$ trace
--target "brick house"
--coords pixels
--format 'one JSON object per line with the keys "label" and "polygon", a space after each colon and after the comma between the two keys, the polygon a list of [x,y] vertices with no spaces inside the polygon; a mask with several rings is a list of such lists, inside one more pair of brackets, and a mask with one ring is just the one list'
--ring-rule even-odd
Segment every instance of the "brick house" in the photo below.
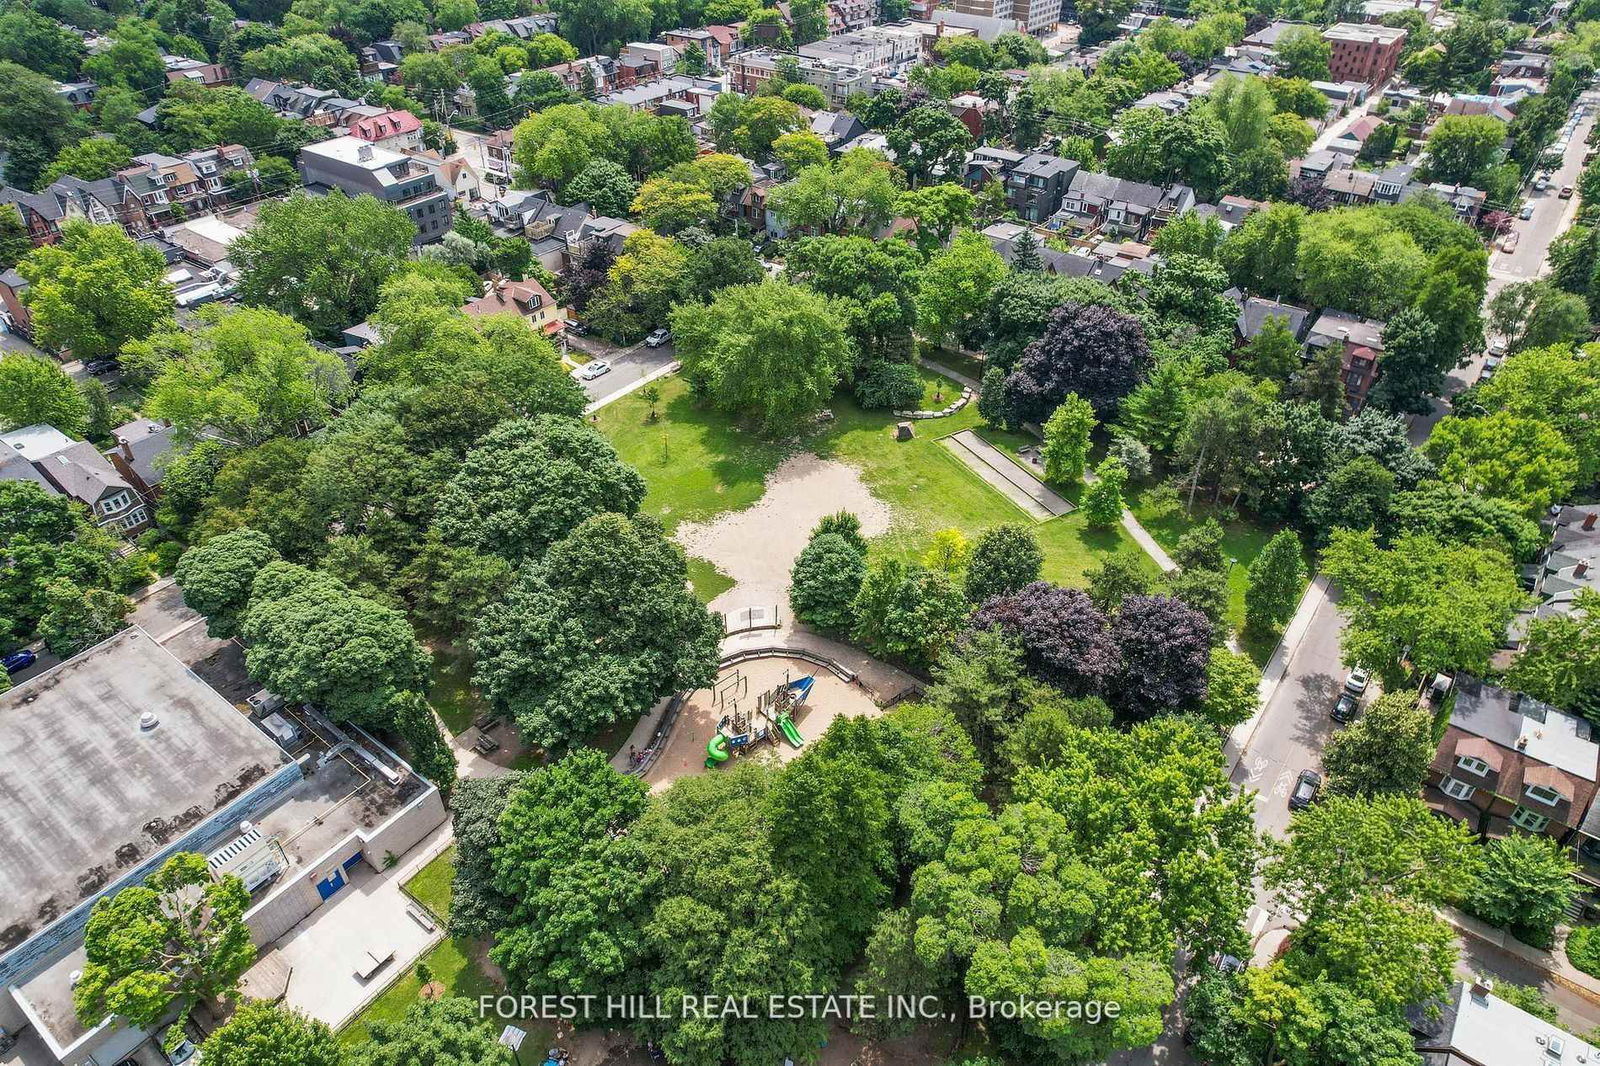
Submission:
{"label": "brick house", "polygon": [[1407,35],[1405,29],[1376,25],[1340,23],[1326,29],[1321,36],[1332,46],[1329,64],[1332,82],[1356,81],[1376,89],[1392,78],[1397,68]]}
{"label": "brick house", "polygon": [[1383,350],[1384,322],[1361,318],[1338,310],[1326,310],[1314,321],[1306,340],[1313,349],[1336,347],[1341,350],[1341,373],[1345,386],[1347,401],[1352,412],[1360,411],[1379,375]]}
{"label": "brick house", "polygon": [[1590,723],[1520,693],[1490,685],[1474,678],[1457,678],[1455,704],[1429,770],[1422,797],[1435,812],[1462,821],[1487,839],[1504,836],[1515,830],[1546,835],[1563,844],[1578,845],[1577,836],[1594,799],[1600,767],[1600,745],[1593,740]]}

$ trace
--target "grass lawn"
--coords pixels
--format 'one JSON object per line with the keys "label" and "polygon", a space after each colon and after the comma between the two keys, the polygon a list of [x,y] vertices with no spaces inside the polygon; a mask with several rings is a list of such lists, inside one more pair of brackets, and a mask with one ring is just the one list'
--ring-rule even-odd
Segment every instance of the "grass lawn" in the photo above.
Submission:
{"label": "grass lawn", "polygon": [[843,393],[833,401],[834,418],[789,441],[769,441],[739,427],[731,417],[694,401],[681,378],[662,380],[659,420],[647,420],[648,405],[634,393],[600,410],[598,427],[611,438],[620,456],[640,471],[649,486],[642,509],[660,518],[670,532],[681,521],[700,521],[753,505],[764,494],[766,477],[790,454],[804,449],[855,466],[876,496],[891,506],[895,516],[890,530],[874,541],[876,549],[910,559],[924,552],[934,531],[954,527],[972,537],[1003,521],[1030,524],[1045,555],[1046,579],[1081,585],[1084,573],[1112,551],[1144,556],[1119,528],[1091,531],[1075,513],[1038,524],[964,466],[937,438],[981,423],[974,404],[948,418],[918,422],[914,441],[898,442],[892,438],[893,414],[862,411]]}
{"label": "grass lawn", "polygon": [[487,704],[471,683],[472,657],[467,648],[442,644],[432,649],[432,666],[428,700],[454,736],[468,729],[476,717],[489,709]]}
{"label": "grass lawn", "polygon": [[441,920],[449,919],[452,885],[455,872],[455,850],[453,846],[432,860],[404,884],[405,890],[427,907]]}
{"label": "grass lawn", "polygon": [[721,571],[710,561],[694,556],[689,556],[687,560],[688,577],[696,597],[703,604],[707,604],[734,585],[733,579]]}
{"label": "grass lawn", "polygon": [[[447,938],[423,956],[434,980],[442,984],[446,995],[466,997],[475,1001],[479,995],[498,993],[501,989],[482,969],[474,954],[471,942]],[[370,1023],[374,1021],[399,1021],[411,1006],[418,1001],[422,984],[413,965],[338,1033],[340,1044],[352,1046],[368,1039]]]}

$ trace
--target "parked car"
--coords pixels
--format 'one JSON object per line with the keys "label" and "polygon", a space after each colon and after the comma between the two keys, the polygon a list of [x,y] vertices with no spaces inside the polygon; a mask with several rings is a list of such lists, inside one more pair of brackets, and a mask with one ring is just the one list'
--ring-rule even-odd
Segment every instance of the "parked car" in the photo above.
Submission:
{"label": "parked car", "polygon": [[1564,200],[1572,198],[1574,191],[1573,186],[1569,185],[1564,185],[1559,192],[1559,198]]}
{"label": "parked car", "polygon": [[1503,359],[1492,355],[1485,358],[1483,367],[1478,378],[1479,382],[1491,380]]}
{"label": "parked car", "polygon": [[1346,723],[1353,720],[1357,716],[1359,709],[1359,698],[1348,692],[1343,692],[1338,697],[1330,715],[1333,720],[1340,723]]}
{"label": "parked car", "polygon": [[1316,800],[1321,784],[1321,776],[1314,771],[1307,769],[1302,770],[1288,800],[1288,805],[1291,810],[1302,810]]}
{"label": "parked car", "polygon": [[1519,218],[1523,220],[1528,220],[1532,218],[1534,211],[1534,207],[1531,203],[1524,205],[1519,213]]}
{"label": "parked car", "polygon": [[1503,237],[1500,242],[1500,247],[1503,252],[1510,253],[1517,247],[1520,238],[1520,234],[1516,232],[1510,232]]}
{"label": "parked car", "polygon": [[1498,339],[1491,342],[1488,349],[1488,355],[1499,358],[1503,358],[1507,352],[1507,345],[1505,340]]}
{"label": "parked car", "polygon": [[653,349],[661,347],[671,340],[671,334],[666,328],[658,328],[649,334],[645,341],[646,346]]}
{"label": "parked car", "polygon": [[1344,689],[1348,693],[1358,696],[1365,692],[1370,680],[1370,673],[1362,667],[1356,667],[1351,670],[1344,684]]}
{"label": "parked car", "polygon": [[200,1049],[185,1037],[174,1049],[167,1053],[167,1061],[173,1066],[198,1066],[202,1061],[203,1055]]}
{"label": "parked car", "polygon": [[594,360],[582,366],[578,372],[578,376],[583,380],[594,380],[610,372],[612,368],[610,364],[603,360]]}
{"label": "parked car", "polygon": [[1543,191],[1548,188],[1549,182],[1547,174],[1542,173],[1538,175],[1534,184],[1536,191]]}
{"label": "parked car", "polygon": [[0,664],[8,674],[14,674],[28,667],[36,662],[37,656],[32,650],[22,649],[6,655],[0,659]]}
{"label": "parked car", "polygon": [[587,336],[591,331],[587,324],[575,319],[568,319],[565,325],[565,331],[576,336]]}
{"label": "parked car", "polygon": [[117,362],[112,359],[100,359],[86,363],[84,369],[92,375],[100,376],[112,372],[118,368]]}

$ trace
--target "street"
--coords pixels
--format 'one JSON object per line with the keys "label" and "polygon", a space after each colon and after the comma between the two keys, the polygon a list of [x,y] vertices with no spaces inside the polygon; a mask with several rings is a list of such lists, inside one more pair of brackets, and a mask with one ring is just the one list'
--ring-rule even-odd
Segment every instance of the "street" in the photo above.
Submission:
{"label": "street", "polygon": [[[1491,248],[1485,306],[1506,285],[1534,279],[1547,270],[1547,254],[1555,239],[1571,225],[1579,206],[1578,196],[1562,201],[1558,192],[1565,185],[1576,186],[1582,170],[1587,137],[1597,119],[1595,108],[1600,105],[1600,93],[1589,91],[1580,95],[1578,103],[1591,109],[1577,126],[1559,168],[1552,173],[1548,187],[1539,192],[1530,185],[1525,191],[1526,200],[1535,208],[1529,220],[1513,219],[1508,228],[1519,235],[1518,243],[1511,253],[1500,251],[1497,244]],[[1408,438],[1415,447],[1426,441],[1434,426],[1449,410],[1448,399],[1475,382],[1482,371],[1486,352],[1478,352],[1465,365],[1451,370],[1446,378],[1444,399],[1435,400],[1431,413],[1413,418],[1408,431]]]}
{"label": "street", "polygon": [[674,349],[670,342],[653,350],[640,342],[625,348],[618,348],[601,338],[592,336],[582,337],[564,334],[565,344],[570,350],[582,354],[587,360],[604,359],[612,368],[610,372],[592,380],[578,379],[590,399],[591,403],[604,400],[627,389],[642,379],[660,371],[676,360]]}

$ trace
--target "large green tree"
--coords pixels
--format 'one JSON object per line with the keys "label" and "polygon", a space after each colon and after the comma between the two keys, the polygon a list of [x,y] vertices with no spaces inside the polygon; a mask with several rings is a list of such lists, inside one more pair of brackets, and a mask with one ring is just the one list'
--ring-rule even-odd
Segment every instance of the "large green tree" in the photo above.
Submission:
{"label": "large green tree", "polygon": [[369,1039],[355,1047],[346,1058],[346,1066],[513,1066],[512,1050],[497,1041],[497,1029],[481,1016],[477,1003],[462,997],[446,997],[438,1000],[423,1000],[412,1004],[398,1021],[374,1020],[369,1025]]}
{"label": "large green tree", "polygon": [[1573,879],[1579,868],[1554,838],[1537,834],[1514,833],[1491,841],[1484,849],[1482,870],[1477,883],[1466,901],[1466,908],[1473,914],[1497,926],[1508,929],[1525,942],[1547,948],[1553,944],[1557,924],[1566,917],[1567,908],[1580,889]]}
{"label": "large green tree", "polygon": [[724,622],[696,602],[687,586],[684,553],[664,537],[659,524],[649,517],[600,514],[585,520],[524,569],[504,601],[484,611],[473,644],[478,660],[474,676],[498,711],[516,719],[527,738],[548,748],[569,743],[619,720],[643,713],[657,699],[672,692],[704,686],[713,679]]}
{"label": "large green tree", "polygon": [[10,429],[39,424],[50,425],[70,436],[81,436],[88,427],[88,406],[84,397],[67,374],[52,362],[20,353],[11,353],[0,359],[0,424]]}
{"label": "large green tree", "polygon": [[732,287],[719,291],[708,306],[684,304],[670,316],[678,354],[691,387],[706,394],[721,409],[751,418],[769,435],[792,433],[827,402],[854,356],[834,302],[807,289],[776,279],[758,284]]}
{"label": "large green tree", "polygon": [[199,1002],[231,995],[256,953],[243,918],[250,897],[239,878],[230,874],[213,879],[203,856],[187,852],[174,855],[142,883],[96,900],[85,928],[83,973],[72,989],[77,1018],[88,1027],[116,1015],[135,1025],[153,1026],[175,1006],[181,1018]]}
{"label": "large green tree", "polygon": [[1352,723],[1330,737],[1323,758],[1331,789],[1337,794],[1364,796],[1387,794],[1414,795],[1420,790],[1435,752],[1432,715],[1407,691],[1383,694]]}
{"label": "large green tree", "polygon": [[1519,417],[1505,410],[1477,418],[1449,417],[1436,425],[1423,450],[1438,466],[1438,479],[1478,494],[1505,500],[1532,517],[1564,497],[1576,484],[1578,464],[1574,450],[1553,427],[1536,418]]}
{"label": "large green tree", "polygon": [[180,559],[175,574],[186,604],[206,617],[208,635],[222,640],[238,635],[240,622],[249,603],[253,581],[262,568],[279,559],[279,554],[265,534],[253,529],[243,528],[210,539],[186,551]]}
{"label": "large green tree", "polygon": [[265,1002],[251,1002],[240,1007],[227,1022],[212,1032],[203,1045],[204,1061],[219,1066],[343,1066],[343,1050],[327,1025],[288,1008]]}
{"label": "large green tree", "polygon": [[70,222],[64,227],[61,242],[34,250],[16,268],[30,284],[24,295],[38,342],[53,348],[70,349],[74,356],[85,361],[116,356],[128,341],[147,336],[171,320],[174,304],[173,292],[164,280],[168,267],[160,252],[132,241],[119,226]]}

